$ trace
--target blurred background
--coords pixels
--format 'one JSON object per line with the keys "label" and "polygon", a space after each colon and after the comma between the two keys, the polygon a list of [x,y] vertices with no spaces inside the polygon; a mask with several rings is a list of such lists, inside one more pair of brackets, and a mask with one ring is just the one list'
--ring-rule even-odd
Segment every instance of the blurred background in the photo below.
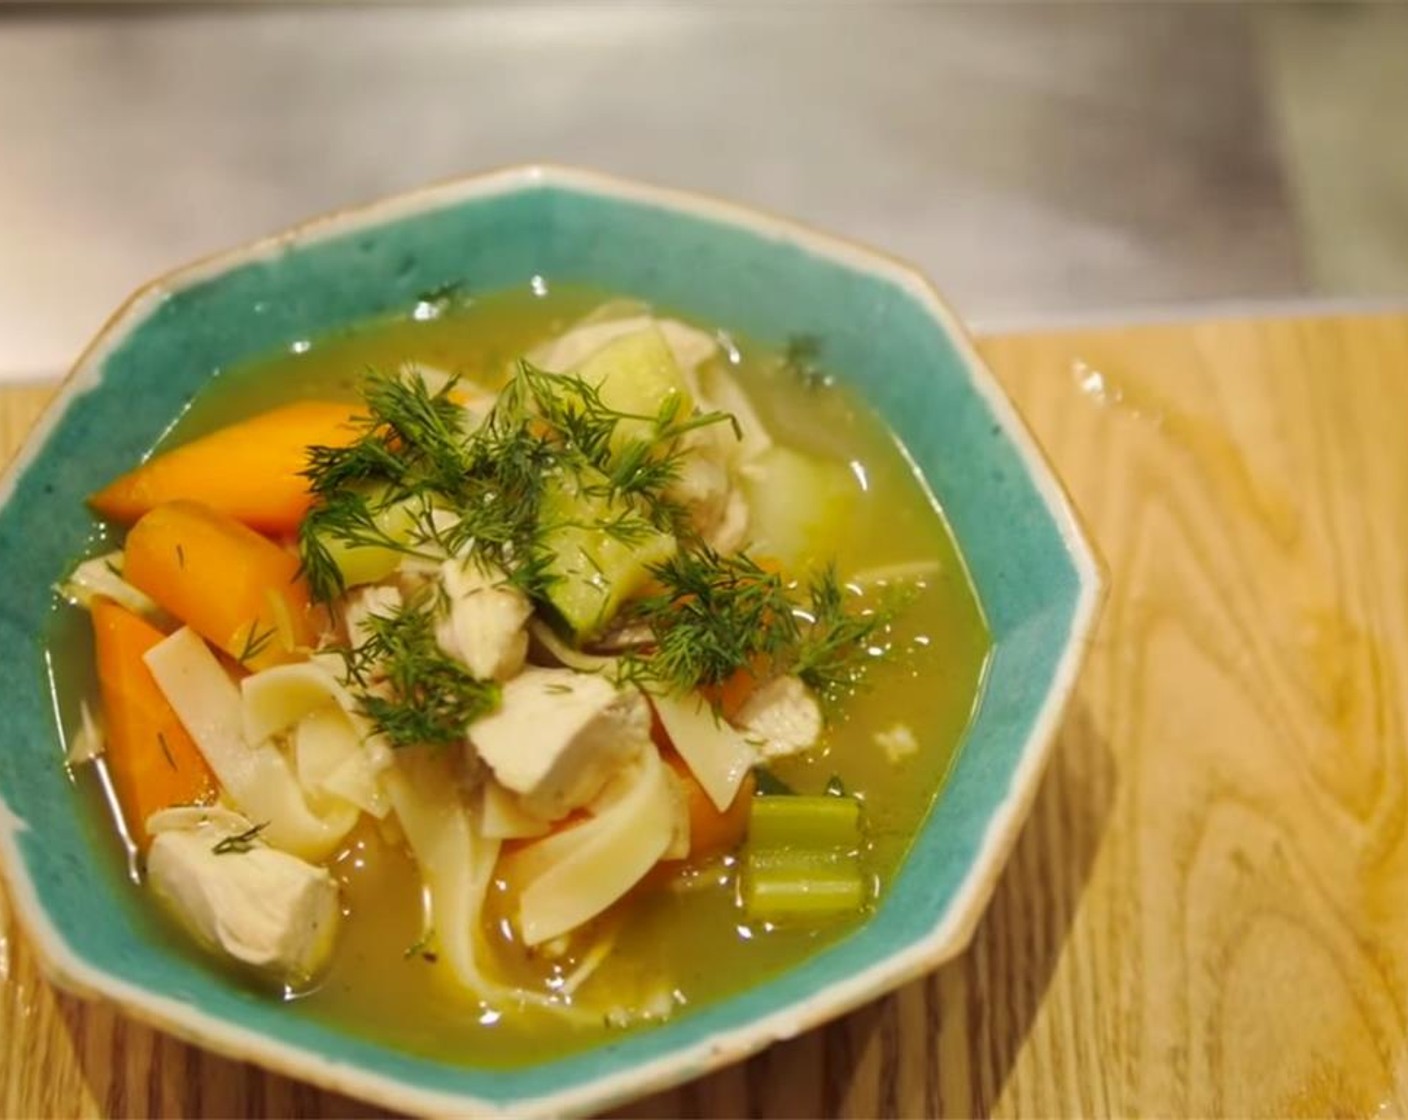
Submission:
{"label": "blurred background", "polygon": [[1408,35],[1408,5],[1087,4],[699,3],[472,3],[454,6],[0,5],[0,380],[58,376],[125,293],[158,271],[319,212],[447,176],[532,159],[574,163],[752,202],[875,244],[919,263],[979,330],[1154,317],[1287,303],[1403,303],[1408,291]]}

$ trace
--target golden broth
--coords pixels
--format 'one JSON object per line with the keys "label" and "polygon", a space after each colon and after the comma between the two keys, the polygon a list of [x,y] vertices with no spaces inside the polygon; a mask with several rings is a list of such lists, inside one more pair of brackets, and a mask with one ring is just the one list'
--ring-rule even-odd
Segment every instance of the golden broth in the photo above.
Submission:
{"label": "golden broth", "polygon": [[[841,575],[917,559],[939,564],[895,625],[897,656],[873,669],[868,688],[850,701],[817,750],[802,759],[782,760],[772,771],[798,792],[819,793],[835,778],[864,801],[870,843],[869,868],[884,891],[942,782],[975,705],[989,641],[976,598],[949,531],[930,495],[886,430],[849,392],[837,387],[808,387],[770,351],[743,340],[735,373],[772,433],[784,442],[849,463],[861,490],[844,526],[837,526],[835,556]],[[431,943],[420,947],[421,894],[414,865],[366,822],[334,862],[348,914],[330,970],[316,989],[300,996],[301,1010],[389,1044],[445,1060],[504,1067],[593,1044],[614,1027],[574,1025],[540,1011],[492,1013],[453,989]],[[163,441],[172,445],[293,398],[353,397],[362,372],[418,361],[495,385],[513,357],[543,338],[562,331],[603,299],[599,292],[569,288],[542,296],[513,292],[453,302],[432,317],[387,320],[293,346],[289,352],[218,374]],[[624,1003],[662,985],[687,1009],[754,984],[853,930],[863,916],[805,929],[747,925],[726,869],[716,864],[674,889],[638,892],[620,905],[619,940],[585,990],[606,991]],[[77,612],[62,608],[51,643],[57,705],[63,725],[74,727],[78,696],[93,696],[89,632]],[[901,723],[915,731],[919,749],[908,757],[892,761],[875,737]]]}

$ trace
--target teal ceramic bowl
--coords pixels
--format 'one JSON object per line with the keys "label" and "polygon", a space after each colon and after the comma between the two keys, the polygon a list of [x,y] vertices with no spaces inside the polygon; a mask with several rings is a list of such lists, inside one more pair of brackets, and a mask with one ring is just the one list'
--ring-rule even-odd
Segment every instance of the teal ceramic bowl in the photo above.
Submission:
{"label": "teal ceramic bowl", "polygon": [[[916,271],[870,250],[735,206],[560,168],[527,166],[454,182],[323,219],[167,276],[135,294],[95,340],[0,483],[0,550],[8,587],[0,608],[0,672],[7,714],[0,729],[0,859],[17,913],[51,979],[73,993],[112,1000],[132,1015],[201,1045],[397,1109],[429,1113],[559,1114],[594,1110],[710,1071],[853,1008],[958,953],[971,935],[1033,796],[1097,612],[1101,589],[1097,562],[1051,470],[949,311]],[[535,274],[634,295],[777,343],[785,331],[823,335],[829,359],[896,431],[947,512],[971,571],[995,641],[983,697],[952,773],[890,892],[869,922],[852,935],[768,982],[651,1030],[573,1056],[507,1072],[438,1063],[371,1043],[251,994],[164,945],[96,846],[63,765],[40,645],[55,583],[91,531],[82,498],[142,456],[212,372],[309,336],[410,305],[415,294],[454,281],[480,291],[527,284]]]}

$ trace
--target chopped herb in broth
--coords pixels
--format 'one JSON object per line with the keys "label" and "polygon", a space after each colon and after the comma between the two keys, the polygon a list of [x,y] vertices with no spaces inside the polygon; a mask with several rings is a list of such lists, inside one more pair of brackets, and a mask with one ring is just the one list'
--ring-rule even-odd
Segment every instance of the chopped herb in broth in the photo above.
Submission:
{"label": "chopped herb in broth", "polygon": [[[150,900],[237,978],[287,992],[289,1011],[447,1061],[506,1067],[592,1045],[747,987],[848,934],[874,909],[941,785],[977,697],[989,641],[972,589],[941,514],[887,431],[827,369],[824,340],[801,336],[775,351],[581,288],[481,295],[450,287],[423,294],[406,316],[370,323],[215,376],[153,458],[93,497],[109,522],[65,588],[49,651],[60,721],[76,729],[82,704],[100,705],[115,806],[147,861]],[[269,917],[232,932],[201,927],[217,877],[223,893],[259,892]]]}

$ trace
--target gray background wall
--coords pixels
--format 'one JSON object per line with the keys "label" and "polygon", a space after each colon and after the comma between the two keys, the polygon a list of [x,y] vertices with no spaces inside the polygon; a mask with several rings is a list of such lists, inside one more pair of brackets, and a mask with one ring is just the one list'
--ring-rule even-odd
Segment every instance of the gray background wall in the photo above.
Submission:
{"label": "gray background wall", "polygon": [[58,374],[126,291],[161,269],[326,209],[473,169],[536,158],[573,162],[758,203],[881,245],[923,265],[972,323],[990,327],[1170,313],[1271,301],[1400,299],[1408,287],[1408,8],[1395,5],[902,4],[885,3],[701,4],[542,3],[367,7],[0,6],[0,378]]}

